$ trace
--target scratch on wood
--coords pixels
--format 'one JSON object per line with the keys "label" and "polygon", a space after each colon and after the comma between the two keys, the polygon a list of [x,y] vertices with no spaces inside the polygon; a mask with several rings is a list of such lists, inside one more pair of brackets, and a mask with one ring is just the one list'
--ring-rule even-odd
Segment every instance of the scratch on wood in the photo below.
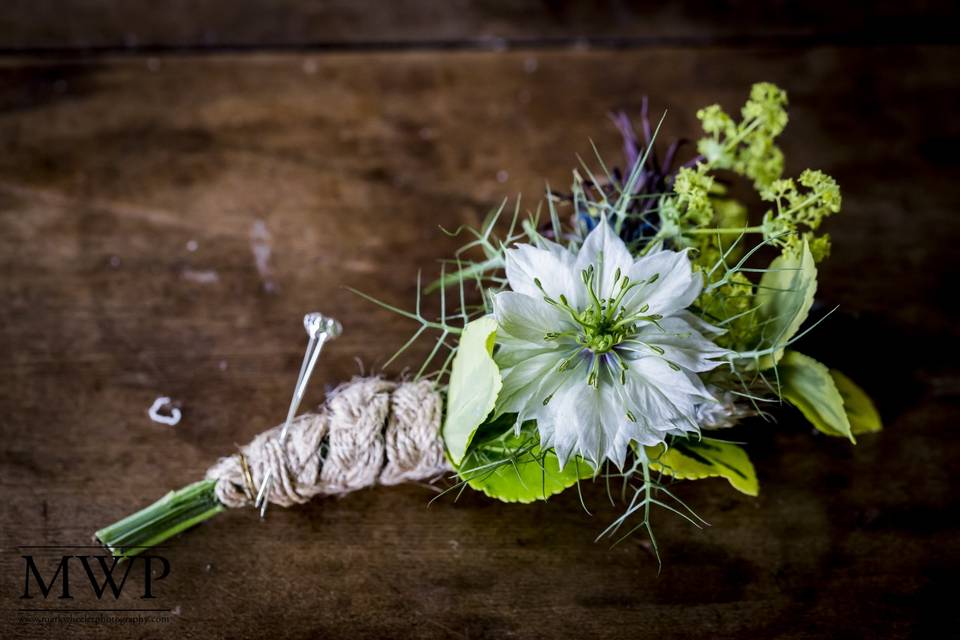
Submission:
{"label": "scratch on wood", "polygon": [[189,268],[184,268],[181,273],[182,279],[202,285],[217,284],[219,281],[219,276],[216,270],[196,270]]}
{"label": "scratch on wood", "polygon": [[257,219],[252,225],[249,233],[251,250],[253,254],[257,270],[260,276],[264,290],[268,293],[275,293],[277,289],[276,283],[273,279],[270,264],[272,249],[271,241],[272,237],[263,220]]}

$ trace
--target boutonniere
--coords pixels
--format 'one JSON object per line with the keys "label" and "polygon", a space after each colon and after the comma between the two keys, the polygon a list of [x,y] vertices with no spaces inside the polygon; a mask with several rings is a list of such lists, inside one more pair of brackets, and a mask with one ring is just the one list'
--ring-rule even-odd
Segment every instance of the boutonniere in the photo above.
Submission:
{"label": "boutonniere", "polygon": [[[130,556],[230,507],[292,505],[323,495],[337,495],[371,485],[448,478],[444,493],[475,489],[501,501],[529,503],[589,482],[618,485],[624,512],[599,532],[616,540],[642,530],[657,550],[651,514],[660,509],[700,527],[704,521],[670,489],[674,481],[721,477],[742,494],[758,495],[759,483],[744,443],[725,437],[725,430],[748,418],[767,419],[785,403],[794,404],[818,431],[855,442],[858,435],[881,430],[880,418],[868,396],[848,378],[796,349],[830,312],[811,318],[819,264],[830,255],[830,241],[820,225],[842,208],[839,185],[822,171],[805,170],[795,178],[784,177],[783,155],[775,141],[787,124],[787,95],[773,84],[755,84],[737,119],[713,104],[697,112],[705,134],[685,159],[682,144],[657,145],[659,127],[643,117],[639,137],[625,114],[614,116],[626,149],[622,171],[597,156],[592,165],[581,161],[568,193],[549,192],[533,213],[500,205],[478,229],[459,229],[469,239],[422,293],[419,284],[414,312],[373,300],[420,325],[408,343],[433,334],[435,345],[417,373],[400,382],[365,377],[343,384],[317,412],[295,417],[320,346],[340,333],[339,323],[314,313],[307,317],[308,347],[286,422],[211,467],[205,478],[102,530],[96,536],[117,555]],[[753,189],[762,208],[751,212],[729,189],[736,181]],[[439,297],[440,317],[426,317],[421,310],[421,296]]]}

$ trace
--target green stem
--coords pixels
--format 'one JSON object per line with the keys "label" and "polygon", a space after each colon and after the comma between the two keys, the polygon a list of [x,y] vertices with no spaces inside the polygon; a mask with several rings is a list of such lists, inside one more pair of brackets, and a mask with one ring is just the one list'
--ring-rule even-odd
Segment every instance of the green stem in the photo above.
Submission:
{"label": "green stem", "polygon": [[783,217],[791,215],[813,203],[817,201],[819,197],[819,195],[815,193],[799,204],[784,212],[779,213],[780,217]]}
{"label": "green stem", "polygon": [[732,149],[746,138],[746,136],[753,132],[762,122],[758,119],[754,119],[748,126],[743,128],[736,136],[726,142],[725,149],[727,151]]}
{"label": "green stem", "polygon": [[429,294],[467,279],[483,275],[489,271],[504,267],[504,261],[501,256],[497,255],[483,262],[475,263],[452,273],[447,274],[431,283],[424,289],[424,293]]}
{"label": "green stem", "polygon": [[95,537],[116,557],[129,558],[161,543],[175,535],[218,514],[226,508],[217,499],[215,493],[216,480],[203,480],[169,493],[149,506],[116,522],[96,532]]}
{"label": "green stem", "polygon": [[759,225],[758,226],[746,227],[732,227],[710,228],[694,229],[686,231],[684,233],[696,235],[717,234],[734,234],[759,233],[763,232],[763,227]]}

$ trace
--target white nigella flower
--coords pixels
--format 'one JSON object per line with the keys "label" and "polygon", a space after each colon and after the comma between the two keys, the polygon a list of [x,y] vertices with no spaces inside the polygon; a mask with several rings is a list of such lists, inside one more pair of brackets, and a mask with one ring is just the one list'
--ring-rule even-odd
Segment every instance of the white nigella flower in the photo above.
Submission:
{"label": "white nigella flower", "polygon": [[703,336],[701,331],[716,330],[684,310],[697,298],[703,286],[701,274],[693,272],[687,253],[658,249],[636,260],[606,222],[601,220],[576,254],[545,239],[540,248],[525,243],[506,251],[506,275],[512,291],[500,292],[494,298],[494,312],[499,326],[496,359],[504,380],[495,413],[517,413],[517,424],[535,418],[544,448],[553,447],[562,465],[575,453],[597,466],[608,458],[622,468],[631,440],[646,446],[661,443],[667,435],[698,430],[697,411],[717,402],[706,389],[697,374],[714,368],[727,352]]}

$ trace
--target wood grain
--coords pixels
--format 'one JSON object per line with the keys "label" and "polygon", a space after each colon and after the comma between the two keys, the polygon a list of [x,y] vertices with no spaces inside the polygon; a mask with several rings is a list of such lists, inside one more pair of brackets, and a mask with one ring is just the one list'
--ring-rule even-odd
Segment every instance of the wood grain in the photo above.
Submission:
{"label": "wood grain", "polygon": [[954,43],[955,5],[948,1],[900,2],[887,0],[844,4],[824,0],[756,2],[741,0],[702,1],[681,3],[615,0],[450,0],[439,2],[420,0],[324,0],[169,0],[160,3],[141,0],[6,0],[0,19],[0,50],[24,51],[85,49],[90,50],[136,51],[184,48],[198,50],[284,48],[485,48],[600,45],[622,47],[650,44],[698,45],[760,43],[783,46],[804,43]]}
{"label": "wood grain", "polygon": [[[665,136],[696,134],[695,108],[716,100],[734,109],[756,79],[780,82],[791,94],[791,122],[783,141],[791,173],[811,165],[835,175],[844,189],[844,213],[830,222],[836,253],[822,270],[819,296],[844,310],[803,348],[852,375],[878,398],[888,429],[856,446],[813,435],[788,411],[779,425],[756,425],[748,432],[762,487],[758,500],[735,495],[720,480],[681,485],[681,495],[715,526],[699,532],[663,513],[655,521],[665,561],[660,575],[641,537],[612,548],[591,540],[615,514],[599,486],[584,489],[592,518],[572,494],[526,508],[495,503],[474,495],[428,503],[433,494],[420,486],[381,489],[273,513],[261,524],[251,512],[228,513],[178,539],[165,553],[174,569],[159,598],[176,621],[124,630],[93,624],[71,627],[77,635],[154,637],[627,637],[924,637],[943,619],[958,562],[957,425],[960,377],[951,352],[958,336],[954,283],[960,202],[956,157],[959,50],[907,46],[609,51],[288,54],[61,59],[7,58],[0,63],[0,375],[3,558],[0,567],[5,608],[16,610],[23,577],[17,545],[85,544],[93,530],[203,474],[209,463],[283,417],[304,343],[299,316],[315,307],[339,316],[347,330],[324,354],[308,398],[319,403],[324,388],[387,359],[414,327],[343,290],[347,284],[399,305],[412,306],[418,268],[430,275],[457,244],[436,228],[477,222],[505,195],[520,193],[532,207],[546,179],[561,186],[591,137],[610,159],[619,153],[608,110],[637,110],[644,92],[669,113]],[[185,418],[175,429],[150,423],[144,411],[158,394],[180,400]],[[19,625],[6,610],[3,636],[47,637],[50,628]],[[268,272],[259,271],[250,241],[269,233]],[[392,373],[418,361],[430,346],[422,343]]]}

